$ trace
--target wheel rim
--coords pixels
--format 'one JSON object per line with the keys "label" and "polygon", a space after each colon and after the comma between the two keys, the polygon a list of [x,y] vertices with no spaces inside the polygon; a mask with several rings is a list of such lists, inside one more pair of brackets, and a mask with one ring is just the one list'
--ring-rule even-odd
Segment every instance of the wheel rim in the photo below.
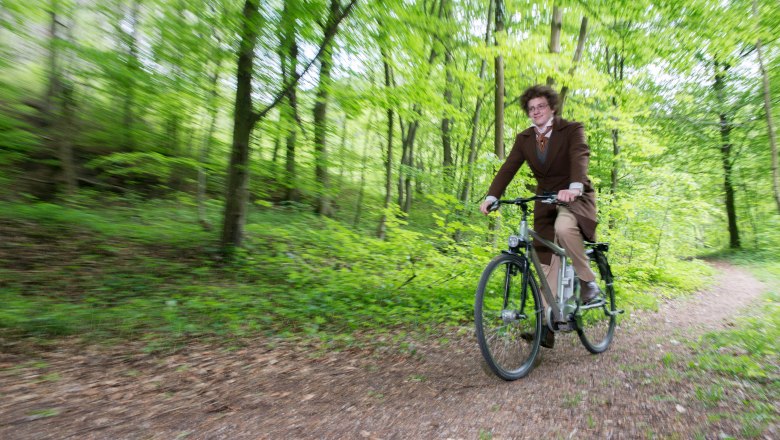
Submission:
{"label": "wheel rim", "polygon": [[[538,348],[538,338],[534,338],[535,333],[541,329],[538,323],[540,315],[530,284],[526,288],[526,294],[521,296],[522,284],[522,270],[512,261],[503,261],[496,265],[492,271],[484,276],[481,284],[481,299],[478,295],[476,315],[478,336],[480,340],[480,346],[490,367],[502,378],[511,379],[527,374],[531,367]],[[508,291],[508,297],[503,293]]]}

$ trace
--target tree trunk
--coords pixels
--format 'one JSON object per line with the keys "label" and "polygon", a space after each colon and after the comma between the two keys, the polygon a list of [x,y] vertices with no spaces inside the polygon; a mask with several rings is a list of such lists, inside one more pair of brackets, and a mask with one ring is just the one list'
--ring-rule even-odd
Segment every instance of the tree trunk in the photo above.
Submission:
{"label": "tree trunk", "polygon": [[[454,167],[451,134],[451,127],[452,119],[450,115],[452,103],[452,89],[453,77],[451,69],[452,57],[450,37],[444,34],[443,39],[445,58],[444,56],[445,83],[443,96],[447,107],[443,115],[441,123],[441,134],[443,150],[443,161],[442,161],[444,181],[443,182],[443,189],[445,193],[449,193],[452,189],[454,181]],[[443,12],[443,17],[446,23],[450,22],[450,8],[448,0],[442,0],[441,5]]]}
{"label": "tree trunk", "polygon": [[60,50],[63,40],[58,31],[61,25],[58,16],[59,4],[58,0],[52,0],[50,4],[50,15],[49,78],[48,89],[45,98],[45,116],[48,121],[52,149],[56,151],[62,170],[62,180],[67,194],[72,195],[77,191],[77,180],[72,142],[73,109],[74,105],[72,82],[65,79],[65,69],[62,64]]}
{"label": "tree trunk", "polygon": [[408,171],[403,168],[407,164],[408,148],[408,130],[405,130],[405,126],[401,115],[399,115],[399,124],[401,129],[402,151],[398,175],[397,192],[397,202],[399,209],[403,209],[404,187],[404,176]]}
{"label": "tree trunk", "polygon": [[[465,204],[470,197],[470,194],[474,171],[473,169],[477,154],[477,139],[479,128],[479,121],[483,99],[481,93],[477,98],[475,109],[472,119],[471,133],[469,144],[469,153],[465,179],[464,179],[460,195],[460,200]],[[485,36],[485,46],[488,47],[493,11],[493,1],[491,0],[489,4],[488,17]],[[479,76],[480,84],[484,80],[487,63],[485,59],[482,60]]]}
{"label": "tree trunk", "polygon": [[211,89],[209,102],[207,106],[209,114],[209,120],[208,127],[201,146],[198,156],[198,162],[197,201],[198,221],[206,230],[210,230],[211,226],[206,215],[205,204],[208,174],[205,172],[204,165],[207,162],[211,152],[211,140],[216,129],[216,125],[218,113],[217,101],[219,96],[218,88],[219,80],[219,74],[222,63],[218,60],[211,78]]}
{"label": "tree trunk", "polygon": [[228,171],[227,191],[225,204],[221,242],[223,250],[228,251],[235,247],[241,247],[247,206],[249,174],[249,146],[250,136],[254,123],[252,104],[252,89],[253,65],[258,34],[256,26],[260,18],[258,7],[258,0],[246,0],[243,9],[243,19],[237,65],[233,136],[230,161]]}
{"label": "tree trunk", "polygon": [[[398,200],[399,206],[403,212],[408,214],[411,208],[412,198],[411,194],[412,182],[412,170],[414,167],[414,145],[416,134],[422,114],[422,106],[418,103],[414,103],[412,108],[413,120],[409,125],[404,133],[403,121],[400,119],[402,134],[402,157],[399,177],[398,190],[399,188]],[[431,67],[437,55],[435,45],[432,45],[427,65],[428,69],[425,79],[429,79],[432,71]],[[438,4],[439,8],[438,16],[441,20],[444,10],[443,5],[445,0],[441,0]],[[437,3],[435,1],[431,7],[431,15],[434,11]]]}
{"label": "tree trunk", "polygon": [[[573,76],[578,65],[581,60],[584,50],[584,46],[587,35],[587,27],[588,21],[587,17],[583,16],[580,29],[577,46],[573,59],[573,64],[569,71],[569,76]],[[559,112],[558,114],[562,117],[567,94],[569,89],[567,85],[564,85],[561,90],[560,97]]]}
{"label": "tree trunk", "polygon": [[[504,139],[504,97],[505,93],[504,84],[504,71],[503,58],[499,49],[498,54],[495,58],[495,125],[494,150],[499,159],[504,160],[505,156]],[[495,44],[498,48],[504,31],[504,23],[505,11],[504,0],[496,0],[495,31]]]}
{"label": "tree trunk", "polygon": [[721,109],[719,116],[720,123],[721,145],[721,159],[724,171],[724,189],[726,201],[726,209],[729,233],[729,246],[733,249],[737,249],[741,247],[736,214],[732,168],[732,160],[731,155],[732,149],[732,145],[730,141],[730,133],[733,127],[730,115],[726,108],[727,104],[724,95],[724,77],[726,72],[730,66],[726,65],[721,67],[717,61],[715,63],[715,80],[714,87]]}
{"label": "tree trunk", "polygon": [[[327,102],[329,98],[329,90],[331,82],[331,70],[333,57],[332,48],[332,37],[326,37],[329,42],[324,48],[320,60],[320,78],[314,110],[314,136],[315,158],[315,176],[319,186],[319,193],[317,207],[317,213],[326,216],[333,216],[333,211],[330,190],[330,182],[328,168],[328,157],[326,141],[327,125]],[[340,5],[338,0],[331,0],[329,14],[326,25],[322,31],[327,32],[331,30],[334,34],[338,28],[331,24],[336,21],[340,12]]]}
{"label": "tree trunk", "polygon": [[[296,201],[300,199],[300,193],[297,183],[296,164],[297,123],[298,119],[297,98],[297,86],[286,87],[287,113],[286,124],[287,128],[285,174],[284,184],[286,192],[285,200]],[[285,0],[282,19],[281,44],[280,50],[284,53],[282,71],[285,84],[295,81],[298,76],[297,69],[298,46],[296,41],[295,18],[291,10],[290,0]]]}
{"label": "tree trunk", "polygon": [[[377,237],[384,240],[386,236],[386,227],[387,213],[392,197],[393,136],[394,130],[394,111],[391,105],[388,103],[387,114],[387,144],[385,166],[385,196],[382,213],[377,230]],[[383,48],[380,50],[382,55],[384,71],[385,85],[386,90],[389,91],[392,86],[392,71],[386,54]]]}
{"label": "tree trunk", "polygon": [[131,27],[131,31],[126,31],[120,23],[116,25],[122,37],[127,53],[128,61],[127,65],[128,73],[126,77],[124,94],[122,124],[123,130],[123,135],[121,146],[124,151],[131,151],[135,149],[134,125],[135,125],[135,82],[137,74],[140,72],[140,62],[138,58],[138,24],[139,18],[140,0],[132,1],[129,22]]}
{"label": "tree trunk", "polygon": [[[553,9],[553,14],[551,22],[551,30],[549,50],[550,54],[556,54],[560,53],[561,47],[560,43],[562,24],[562,11],[558,6],[554,4]],[[547,86],[551,86],[556,82],[552,76],[548,76],[547,81]]]}
{"label": "tree trunk", "polygon": [[[412,202],[412,175],[410,171],[405,177],[405,195],[404,204],[401,210],[406,214],[410,213]],[[412,128],[412,134],[408,142],[407,161],[407,165],[411,171],[413,167],[414,161],[414,142],[417,128],[419,121],[419,117],[415,122]],[[419,112],[417,116],[421,116]]]}
{"label": "tree trunk", "polygon": [[280,111],[279,121],[276,123],[277,128],[274,139],[274,145],[272,155],[272,160],[273,164],[276,164],[278,160],[278,155],[280,148],[282,133],[281,126],[283,122],[282,115]]}
{"label": "tree trunk", "polygon": [[346,153],[347,131],[348,115],[345,114],[342,123],[340,139],[339,152],[339,157],[340,165],[339,170],[338,189],[339,193],[343,188],[344,180],[344,175],[346,168]]}
{"label": "tree trunk", "polygon": [[[773,193],[778,213],[780,213],[780,171],[778,168],[778,154],[776,138],[773,122],[772,113],[770,84],[769,79],[764,63],[762,53],[762,40],[758,39],[756,45],[757,53],[762,80],[762,86],[764,102],[764,107],[767,123],[768,136],[770,141]],[[758,22],[760,18],[758,10],[757,0],[753,0],[752,7],[754,17]]]}
{"label": "tree trunk", "polygon": [[368,150],[372,140],[371,137],[374,114],[372,111],[369,115],[365,130],[365,135],[363,143],[362,165],[361,166],[360,183],[358,195],[356,203],[355,215],[353,219],[353,227],[357,228],[359,224],[361,216],[365,189],[365,175],[367,167]]}

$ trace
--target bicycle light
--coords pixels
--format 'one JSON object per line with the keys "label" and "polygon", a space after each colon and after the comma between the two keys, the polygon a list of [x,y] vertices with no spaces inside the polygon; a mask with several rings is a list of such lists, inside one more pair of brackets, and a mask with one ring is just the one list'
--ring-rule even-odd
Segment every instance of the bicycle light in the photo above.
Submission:
{"label": "bicycle light", "polygon": [[520,239],[518,236],[514,235],[510,235],[508,239],[508,244],[510,248],[514,248],[518,247],[520,243]]}

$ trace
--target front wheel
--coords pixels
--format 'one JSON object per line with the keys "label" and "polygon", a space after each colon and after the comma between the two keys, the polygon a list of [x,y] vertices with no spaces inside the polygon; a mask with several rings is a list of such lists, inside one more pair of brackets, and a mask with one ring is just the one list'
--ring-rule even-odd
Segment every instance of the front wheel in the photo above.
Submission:
{"label": "front wheel", "polygon": [[576,320],[578,335],[582,343],[589,352],[596,354],[604,352],[608,347],[613,337],[616,323],[616,305],[612,274],[606,256],[598,249],[589,250],[591,268],[596,275],[596,281],[604,294],[604,304],[596,307],[582,307],[577,311]]}
{"label": "front wheel", "polygon": [[514,380],[524,377],[533,369],[535,359],[538,353],[541,338],[542,324],[541,316],[542,310],[537,283],[530,271],[525,269],[528,262],[524,257],[510,254],[502,254],[493,259],[484,270],[477,289],[475,301],[475,315],[476,333],[480,349],[489,367],[496,375],[505,380]]}

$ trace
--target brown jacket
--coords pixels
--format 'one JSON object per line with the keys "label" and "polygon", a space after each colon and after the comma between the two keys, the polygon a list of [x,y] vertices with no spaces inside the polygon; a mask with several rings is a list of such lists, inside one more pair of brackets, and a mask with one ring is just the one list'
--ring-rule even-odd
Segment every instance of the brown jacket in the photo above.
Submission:
{"label": "brown jacket", "polygon": [[[597,215],[594,190],[590,180],[587,176],[590,150],[586,143],[584,129],[582,124],[555,117],[551,136],[549,140],[547,158],[543,164],[539,161],[536,151],[536,141],[533,126],[517,135],[512,150],[495,177],[487,194],[499,198],[524,162],[527,162],[537,182],[536,194],[568,189],[571,182],[580,182],[584,184],[583,195],[569,204],[569,208],[578,220],[578,225],[585,239],[595,241],[596,237]],[[536,202],[534,209],[534,229],[543,237],[549,240],[554,240],[554,224],[557,213],[554,205],[549,205]],[[542,262],[549,263],[551,255],[545,248],[537,247]]]}

